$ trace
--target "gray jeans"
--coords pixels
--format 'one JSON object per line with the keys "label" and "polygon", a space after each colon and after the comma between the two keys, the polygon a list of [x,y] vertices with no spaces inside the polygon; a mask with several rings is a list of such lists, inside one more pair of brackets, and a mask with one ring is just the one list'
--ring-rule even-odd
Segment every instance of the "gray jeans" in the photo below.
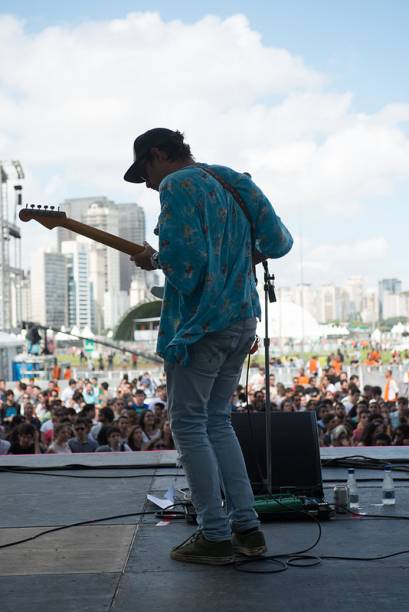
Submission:
{"label": "gray jeans", "polygon": [[[259,526],[259,520],[253,508],[254,500],[241,449],[230,421],[230,399],[239,381],[243,362],[254,340],[256,327],[256,318],[237,322],[222,331],[209,333],[189,348],[190,361],[187,366],[166,362],[169,417],[176,446],[179,450],[192,496],[192,501],[197,513],[198,524],[207,540],[217,541],[229,539],[232,531],[242,531]],[[227,505],[227,514],[222,507],[221,487],[223,488]]]}

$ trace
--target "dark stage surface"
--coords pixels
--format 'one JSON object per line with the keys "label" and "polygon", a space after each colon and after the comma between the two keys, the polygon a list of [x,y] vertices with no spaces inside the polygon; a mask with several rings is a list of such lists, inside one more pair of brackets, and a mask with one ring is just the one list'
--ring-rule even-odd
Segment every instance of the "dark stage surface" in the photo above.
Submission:
{"label": "dark stage surface", "polygon": [[[320,566],[309,568],[290,568],[283,573],[257,575],[237,572],[233,567],[213,567],[179,563],[169,559],[169,549],[189,536],[195,528],[181,519],[162,526],[157,526],[159,519],[151,515],[106,520],[102,523],[65,529],[10,548],[0,549],[0,611],[5,612],[126,612],[135,610],[166,611],[192,610],[199,612],[218,610],[293,612],[325,611],[360,612],[388,610],[393,612],[408,609],[409,554],[370,562],[323,560]],[[0,472],[0,545],[19,540],[52,527],[109,516],[155,509],[146,500],[147,492],[161,496],[175,480],[176,468],[160,466],[174,463],[174,453],[133,453],[132,462],[138,455],[143,468],[98,469],[51,471],[55,476]],[[409,548],[408,522],[401,520],[374,520],[338,515],[335,519],[322,523],[322,539],[312,553],[319,555],[362,556],[384,555]],[[318,529],[312,520],[263,524],[270,555],[299,551],[311,545],[317,539]],[[386,514],[381,504],[381,471],[357,470],[356,475],[360,482],[360,501],[364,513]],[[409,474],[399,473],[395,480],[397,504],[388,514],[409,515]],[[345,468],[324,468],[323,475],[327,499],[332,502],[332,483],[346,478]],[[55,456],[25,459],[23,464],[42,464],[43,471],[55,463]],[[99,461],[109,465],[120,463],[121,457],[102,455]],[[0,467],[18,463],[18,457],[0,459]],[[179,476],[175,484],[185,486],[184,478]],[[382,457],[381,449],[374,449],[373,456]],[[84,478],[62,478],[62,473]]]}

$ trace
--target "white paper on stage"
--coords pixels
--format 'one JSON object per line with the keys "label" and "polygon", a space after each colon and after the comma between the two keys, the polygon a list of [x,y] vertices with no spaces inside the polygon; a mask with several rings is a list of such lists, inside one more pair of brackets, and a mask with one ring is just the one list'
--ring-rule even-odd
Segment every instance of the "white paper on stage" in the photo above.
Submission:
{"label": "white paper on stage", "polygon": [[150,494],[147,494],[147,498],[148,500],[162,509],[166,509],[174,504],[172,500],[159,498]]}

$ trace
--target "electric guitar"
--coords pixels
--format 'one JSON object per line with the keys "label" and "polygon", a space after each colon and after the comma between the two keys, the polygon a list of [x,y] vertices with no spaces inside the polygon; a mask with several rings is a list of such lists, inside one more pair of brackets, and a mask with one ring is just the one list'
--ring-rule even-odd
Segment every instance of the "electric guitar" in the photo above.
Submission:
{"label": "electric guitar", "polygon": [[53,206],[44,206],[31,204],[20,210],[19,217],[21,221],[27,222],[33,219],[48,229],[53,229],[56,227],[63,227],[74,232],[122,252],[131,256],[139,253],[143,251],[145,247],[104,231],[82,223],[73,219],[68,218],[65,212],[61,211]]}

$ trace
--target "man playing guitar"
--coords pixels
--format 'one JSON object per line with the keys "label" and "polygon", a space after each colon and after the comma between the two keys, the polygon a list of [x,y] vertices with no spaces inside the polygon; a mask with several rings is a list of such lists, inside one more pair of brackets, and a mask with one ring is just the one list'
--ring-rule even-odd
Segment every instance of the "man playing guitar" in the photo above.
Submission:
{"label": "man playing guitar", "polygon": [[[290,234],[277,215],[269,201],[248,175],[223,166],[196,163],[181,133],[163,128],[155,128],[139,136],[134,143],[134,162],[123,177],[127,182],[142,183],[159,192],[161,208],[157,229],[159,240],[158,252],[145,242],[143,252],[131,256],[136,265],[146,270],[161,268],[166,279],[156,352],[164,358],[167,380],[169,414],[173,436],[181,457],[197,514],[199,529],[191,538],[171,550],[171,558],[182,561],[218,565],[232,563],[235,553],[253,556],[265,553],[266,545],[254,507],[254,499],[241,450],[230,421],[230,397],[238,384],[244,360],[254,342],[257,320],[261,313],[254,271],[255,264],[265,259],[282,257],[291,249],[293,241]],[[227,514],[222,507],[221,487],[225,494]]]}

